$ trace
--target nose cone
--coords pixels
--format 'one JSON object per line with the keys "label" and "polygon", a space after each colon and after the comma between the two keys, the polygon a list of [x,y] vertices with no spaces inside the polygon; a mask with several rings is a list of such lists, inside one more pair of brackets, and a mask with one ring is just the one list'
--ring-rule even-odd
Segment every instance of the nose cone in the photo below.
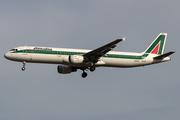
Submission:
{"label": "nose cone", "polygon": [[7,59],[10,59],[10,55],[11,56],[9,52],[8,51],[5,55],[4,53],[4,57]]}

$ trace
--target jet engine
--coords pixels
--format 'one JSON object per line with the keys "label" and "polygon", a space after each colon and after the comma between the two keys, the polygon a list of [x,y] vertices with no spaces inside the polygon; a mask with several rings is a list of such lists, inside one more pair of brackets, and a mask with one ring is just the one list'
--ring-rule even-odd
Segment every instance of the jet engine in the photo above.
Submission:
{"label": "jet engine", "polygon": [[84,57],[80,55],[69,55],[71,56],[67,56],[63,58],[63,61],[67,63],[78,64],[80,64],[84,62]]}
{"label": "jet engine", "polygon": [[72,55],[70,56],[69,57],[69,62],[74,64],[78,64],[83,63],[84,59],[84,57],[79,55]]}
{"label": "jet engine", "polygon": [[68,74],[72,72],[76,72],[78,70],[76,68],[64,65],[59,65],[57,68],[58,73],[63,74]]}

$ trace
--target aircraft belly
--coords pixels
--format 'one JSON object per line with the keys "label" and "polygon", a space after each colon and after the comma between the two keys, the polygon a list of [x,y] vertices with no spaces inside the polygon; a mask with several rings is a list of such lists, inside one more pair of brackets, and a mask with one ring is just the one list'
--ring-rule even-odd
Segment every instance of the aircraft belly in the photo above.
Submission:
{"label": "aircraft belly", "polygon": [[50,55],[46,54],[48,55],[42,54],[33,54],[32,58],[32,62],[46,63],[48,63],[61,64],[62,62],[62,61],[61,57],[59,57],[56,55]]}
{"label": "aircraft belly", "polygon": [[[59,64],[63,64],[68,65],[74,67],[89,67],[92,65],[89,63],[75,64],[71,64],[63,61],[63,58],[66,56],[62,56],[60,57],[56,55],[46,54],[35,54],[27,53],[29,54],[17,53],[13,54],[12,53],[12,58],[11,60],[23,62],[22,61],[37,63],[44,63]],[[113,58],[106,58],[102,57],[95,65],[95,66],[100,67],[100,66],[111,67],[134,67],[147,65],[152,64],[153,60],[147,57],[146,59],[129,59]]]}
{"label": "aircraft belly", "polygon": [[128,59],[114,58],[102,58],[101,60],[105,62],[105,65],[102,66],[111,67],[135,67],[147,65],[152,63],[152,61],[151,60],[141,59],[140,60],[134,59]]}

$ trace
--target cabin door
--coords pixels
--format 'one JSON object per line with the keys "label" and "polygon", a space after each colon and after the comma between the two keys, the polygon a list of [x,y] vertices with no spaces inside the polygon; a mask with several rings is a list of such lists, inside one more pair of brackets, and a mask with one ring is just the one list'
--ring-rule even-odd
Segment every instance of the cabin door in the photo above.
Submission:
{"label": "cabin door", "polygon": [[57,57],[61,57],[61,51],[57,51]]}
{"label": "cabin door", "polygon": [[32,51],[27,47],[25,45],[25,49],[23,51],[24,58],[27,60],[32,60],[32,54],[28,52]]}
{"label": "cabin door", "polygon": [[23,51],[23,55],[27,55],[28,54],[27,51],[27,47],[25,46]]}

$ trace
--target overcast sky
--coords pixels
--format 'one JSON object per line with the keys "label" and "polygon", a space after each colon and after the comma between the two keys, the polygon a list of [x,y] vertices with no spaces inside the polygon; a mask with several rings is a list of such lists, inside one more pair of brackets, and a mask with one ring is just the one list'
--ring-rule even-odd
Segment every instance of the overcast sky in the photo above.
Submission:
{"label": "overcast sky", "polygon": [[[180,91],[179,58],[180,42],[179,38],[180,32],[180,13],[179,0],[158,0],[154,1],[134,0],[90,0],[88,1],[82,0],[0,0],[0,38],[1,42],[0,47],[0,63],[1,67],[0,72],[0,119],[5,120],[96,120],[179,120],[180,116]],[[53,47],[72,48],[95,49],[116,39],[126,37],[126,41],[118,44],[115,51],[140,52],[144,51],[160,32],[167,32],[168,36],[164,52],[175,51],[177,52],[171,56],[171,61],[155,65],[136,68],[98,68],[93,73],[89,71],[86,79],[81,78],[82,71],[66,75],[57,74],[57,65],[27,63],[25,72],[21,72],[22,63],[14,62],[5,59],[4,54],[14,47],[25,45],[29,45]]]}

